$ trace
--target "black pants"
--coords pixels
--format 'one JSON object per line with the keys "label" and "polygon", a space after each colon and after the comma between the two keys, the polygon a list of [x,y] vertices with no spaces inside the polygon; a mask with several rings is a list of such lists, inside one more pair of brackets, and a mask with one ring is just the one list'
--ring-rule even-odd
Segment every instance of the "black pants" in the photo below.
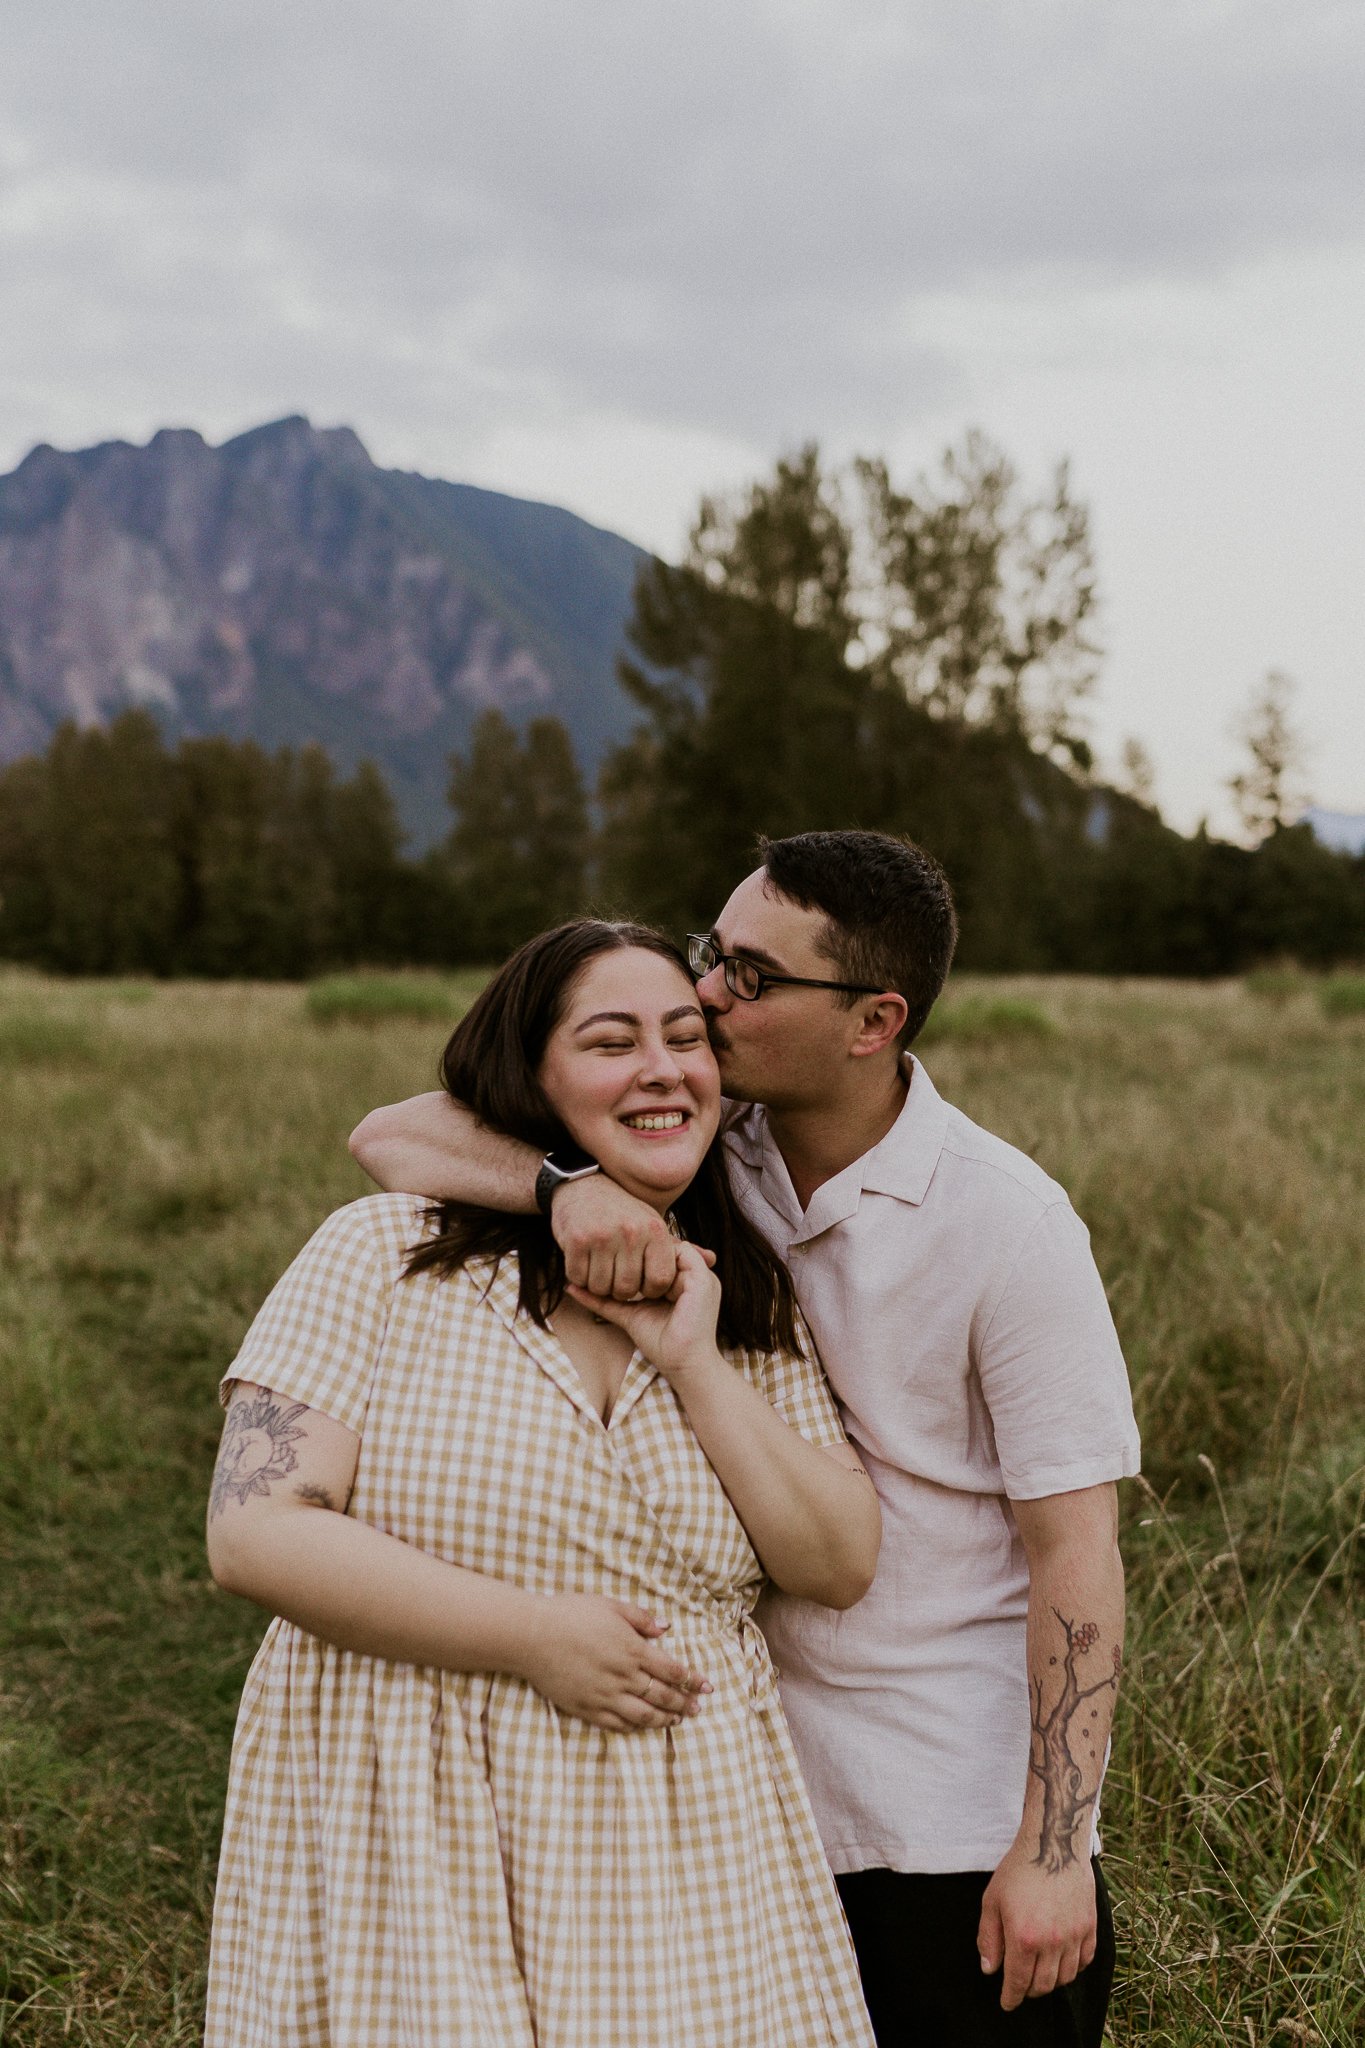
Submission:
{"label": "black pants", "polygon": [[1101,2048],[1114,1967],[1113,1927],[1107,1892],[1095,1862],[1098,1930],[1095,1959],[1072,1983],[1007,2013],[1000,2006],[1002,1976],[982,1974],[976,1943],[981,1903],[991,1873],[905,1874],[882,1869],[860,1871],[837,1879],[862,1973],[863,1987],[879,2048]]}

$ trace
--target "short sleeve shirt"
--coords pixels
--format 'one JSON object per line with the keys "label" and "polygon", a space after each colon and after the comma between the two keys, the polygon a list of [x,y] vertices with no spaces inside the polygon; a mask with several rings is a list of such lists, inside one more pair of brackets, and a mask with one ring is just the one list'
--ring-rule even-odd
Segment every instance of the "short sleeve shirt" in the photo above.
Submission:
{"label": "short sleeve shirt", "polygon": [[760,1611],[827,1851],[835,1869],[991,1870],[1017,1832],[1027,1778],[1030,1722],[1025,1641],[1029,1571],[1010,1502],[1078,1490],[1136,1473],[1140,1454],[1124,1361],[1086,1231],[1063,1190],[1031,1160],[945,1103],[917,1060],[901,1117],[878,1145],[817,1190],[804,1214],[758,1105],[739,1113],[727,1134],[732,1184],[746,1213],[790,1266],[799,1300],[837,1397],[846,1429],[876,1484],[884,1517],[881,1557],[872,1591],[852,1609],[838,1613],[769,1592]]}

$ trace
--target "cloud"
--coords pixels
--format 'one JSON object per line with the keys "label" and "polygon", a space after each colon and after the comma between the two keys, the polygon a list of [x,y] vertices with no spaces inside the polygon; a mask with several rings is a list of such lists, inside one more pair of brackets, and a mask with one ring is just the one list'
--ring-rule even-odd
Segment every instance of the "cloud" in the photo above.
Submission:
{"label": "cloud", "polygon": [[183,0],[23,0],[10,12],[0,124],[0,310],[16,393],[6,431],[57,435],[100,412],[127,429],[172,416],[225,424],[302,404],[379,429],[430,430],[477,453],[506,428],[610,416],[771,447],[808,431],[873,440],[954,397],[953,352],[924,340],[925,301],[1200,277],[1268,252],[1358,232],[1365,189],[1365,25],[1358,7],[1317,0],[830,0],[586,0],[571,10],[548,0],[341,0],[186,7]]}

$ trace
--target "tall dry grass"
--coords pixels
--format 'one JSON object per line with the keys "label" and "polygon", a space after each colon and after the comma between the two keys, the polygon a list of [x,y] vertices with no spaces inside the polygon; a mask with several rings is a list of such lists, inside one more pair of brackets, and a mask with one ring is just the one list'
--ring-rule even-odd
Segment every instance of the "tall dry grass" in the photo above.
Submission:
{"label": "tall dry grass", "polygon": [[[1316,990],[1011,981],[963,987],[926,1057],[943,1092],[1037,1157],[1067,1185],[1089,1222],[1132,1367],[1148,1477],[1126,1500],[1131,1648],[1105,1808],[1106,1846],[1124,1953],[1111,2024],[1114,2047],[1195,2048],[1365,2041],[1362,1520],[1365,1507],[1365,1018],[1325,1009]],[[218,1428],[213,1384],[269,1283],[326,1210],[364,1190],[343,1149],[344,1132],[370,1104],[431,1084],[441,1020],[317,1021],[300,989],[59,983],[0,976],[0,1563],[0,2043],[187,2044],[196,2040],[206,1920],[231,1717],[259,1620],[212,1588],[202,1559],[201,1506]]]}

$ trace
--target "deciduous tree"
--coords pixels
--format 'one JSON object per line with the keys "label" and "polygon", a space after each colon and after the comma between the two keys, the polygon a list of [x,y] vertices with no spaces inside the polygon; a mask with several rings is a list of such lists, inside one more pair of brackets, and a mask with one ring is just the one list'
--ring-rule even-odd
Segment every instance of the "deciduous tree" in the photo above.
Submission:
{"label": "deciduous tree", "polygon": [[939,715],[1022,734],[1033,744],[1083,766],[1090,764],[1079,716],[1097,676],[1099,649],[1095,638],[1096,582],[1087,508],[1073,495],[1067,463],[1060,463],[1043,495],[1029,498],[1006,455],[975,430],[943,455],[937,476],[922,476],[907,492],[894,487],[885,461],[864,459],[854,466],[865,504],[866,563],[863,602],[868,657],[910,698]]}

